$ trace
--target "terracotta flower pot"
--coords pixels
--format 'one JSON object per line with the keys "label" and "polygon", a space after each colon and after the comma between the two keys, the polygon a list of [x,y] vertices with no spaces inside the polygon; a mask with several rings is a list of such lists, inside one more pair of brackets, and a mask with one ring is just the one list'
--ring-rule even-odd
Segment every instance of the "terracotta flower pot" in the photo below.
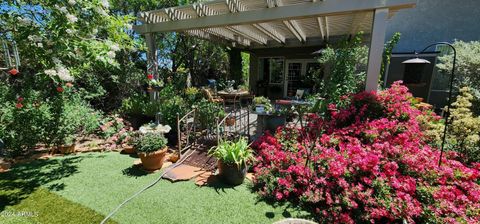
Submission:
{"label": "terracotta flower pot", "polygon": [[225,122],[226,126],[231,126],[235,125],[236,120],[235,117],[230,117],[226,118]]}
{"label": "terracotta flower pot", "polygon": [[62,154],[67,154],[76,152],[75,151],[75,146],[77,145],[73,144],[71,145],[62,145],[57,147],[58,151]]}
{"label": "terracotta flower pot", "polygon": [[127,154],[131,154],[135,153],[135,148],[133,146],[129,145],[123,145],[123,152]]}
{"label": "terracotta flower pot", "polygon": [[138,153],[138,154],[140,158],[144,169],[149,170],[156,170],[162,168],[165,156],[168,149],[166,146],[164,149],[155,152],[149,153]]}
{"label": "terracotta flower pot", "polygon": [[222,162],[224,161],[219,160],[218,162],[219,176],[226,184],[233,185],[239,185],[243,183],[247,173],[248,168],[245,163],[240,166],[235,165],[237,164],[229,164]]}

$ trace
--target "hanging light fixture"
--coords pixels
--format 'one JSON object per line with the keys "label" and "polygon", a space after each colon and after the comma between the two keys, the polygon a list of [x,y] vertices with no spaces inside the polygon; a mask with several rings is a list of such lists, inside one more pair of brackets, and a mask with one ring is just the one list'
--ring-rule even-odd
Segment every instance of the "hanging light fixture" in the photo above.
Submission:
{"label": "hanging light fixture", "polygon": [[[445,118],[445,122],[442,140],[440,157],[439,158],[438,165],[440,168],[442,161],[443,153],[444,151],[448,126],[452,121],[453,120],[449,119],[450,109],[452,102],[452,95],[455,76],[456,63],[457,55],[455,47],[450,43],[446,42],[438,42],[429,45],[423,49],[420,53],[424,53],[428,49],[431,47],[439,45],[443,45],[448,46],[453,50],[453,63],[450,78],[450,82],[448,95],[447,102],[447,108]],[[405,64],[430,64],[430,61],[423,59],[419,58],[417,52],[415,52],[416,58],[409,59],[401,63]]]}
{"label": "hanging light fixture", "polygon": [[431,62],[425,59],[420,58],[416,57],[416,58],[409,59],[402,62],[404,64],[430,64]]}

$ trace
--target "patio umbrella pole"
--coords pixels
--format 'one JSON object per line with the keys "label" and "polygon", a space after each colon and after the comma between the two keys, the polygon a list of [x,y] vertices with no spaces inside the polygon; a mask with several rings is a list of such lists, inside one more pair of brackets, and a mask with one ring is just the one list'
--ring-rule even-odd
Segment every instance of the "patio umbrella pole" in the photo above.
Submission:
{"label": "patio umbrella pole", "polygon": [[122,207],[127,203],[145,191],[153,186],[158,183],[165,174],[176,167],[180,165],[189,157],[196,151],[194,150],[190,150],[190,148],[188,152],[187,150],[186,156],[185,156],[176,163],[170,166],[164,171],[163,171],[157,179],[150,184],[146,186],[128,198],[120,204],[110,213],[102,220],[101,224],[103,224],[115,214]]}

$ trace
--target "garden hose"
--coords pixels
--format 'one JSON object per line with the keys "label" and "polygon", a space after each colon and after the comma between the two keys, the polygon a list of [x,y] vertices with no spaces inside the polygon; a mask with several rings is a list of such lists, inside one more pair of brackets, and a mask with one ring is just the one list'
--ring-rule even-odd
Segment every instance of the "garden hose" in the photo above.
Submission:
{"label": "garden hose", "polygon": [[103,224],[115,214],[122,207],[127,203],[139,195],[159,182],[164,175],[171,170],[183,163],[187,158],[193,154],[195,150],[191,150],[189,149],[185,154],[185,156],[174,164],[173,164],[164,170],[157,179],[134,194],[125,200],[120,204],[102,220],[101,224]]}

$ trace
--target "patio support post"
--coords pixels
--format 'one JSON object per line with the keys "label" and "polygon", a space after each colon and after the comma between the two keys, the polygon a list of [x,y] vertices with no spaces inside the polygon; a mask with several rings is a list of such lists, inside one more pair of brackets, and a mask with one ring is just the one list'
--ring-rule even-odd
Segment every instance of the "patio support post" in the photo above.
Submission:
{"label": "patio support post", "polygon": [[375,9],[372,28],[369,53],[368,61],[368,65],[365,91],[377,91],[378,87],[378,83],[381,67],[382,59],[385,37],[387,21],[388,16],[389,12],[388,8]]}
{"label": "patio support post", "polygon": [[[149,74],[153,75],[154,79],[158,79],[159,78],[158,73],[158,57],[156,44],[155,35],[154,33],[145,33],[145,39],[147,47],[147,74]],[[150,99],[154,101],[157,97],[157,93],[158,92],[154,91],[150,94]]]}

